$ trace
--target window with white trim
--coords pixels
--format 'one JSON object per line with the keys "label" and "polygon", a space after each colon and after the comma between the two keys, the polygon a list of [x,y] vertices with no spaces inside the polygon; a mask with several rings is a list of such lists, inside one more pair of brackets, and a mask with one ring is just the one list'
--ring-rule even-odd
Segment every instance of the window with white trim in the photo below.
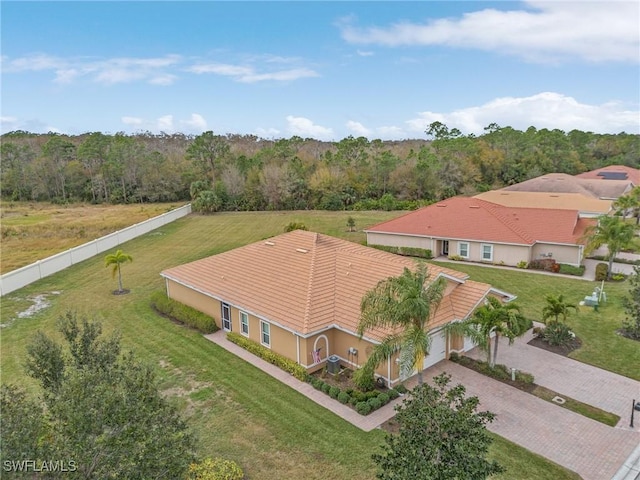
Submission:
{"label": "window with white trim", "polygon": [[459,242],[458,245],[458,255],[461,257],[465,258],[469,258],[469,243],[467,242]]}
{"label": "window with white trim", "polygon": [[248,314],[244,312],[240,311],[240,317],[241,333],[246,336],[250,335],[249,334],[249,323]]}
{"label": "window with white trim", "polygon": [[492,261],[493,259],[493,245],[491,244],[482,244],[481,248],[482,254],[482,260],[485,261]]}
{"label": "window with white trim", "polygon": [[270,346],[270,324],[269,324],[265,322],[261,322],[261,343],[266,346]]}

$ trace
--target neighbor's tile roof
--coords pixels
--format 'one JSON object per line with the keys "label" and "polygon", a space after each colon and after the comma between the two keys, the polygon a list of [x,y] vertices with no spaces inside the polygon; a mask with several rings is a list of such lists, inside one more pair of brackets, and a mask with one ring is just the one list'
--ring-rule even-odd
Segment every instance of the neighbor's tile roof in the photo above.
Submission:
{"label": "neighbor's tile roof", "polygon": [[510,191],[501,189],[499,190],[494,190],[475,195],[476,198],[508,207],[514,207],[525,208],[535,206],[535,208],[554,209],[576,210],[582,213],[589,213],[599,215],[607,214],[612,209],[612,200],[605,200],[589,196],[579,193],[560,193],[538,192]]}
{"label": "neighbor's tile roof", "polygon": [[606,173],[612,172],[615,173],[626,174],[627,180],[632,182],[636,186],[640,186],[640,169],[638,169],[622,165],[611,165],[576,175],[576,177],[586,179],[596,179],[601,180],[605,179]]}
{"label": "neighbor's tile roof", "polygon": [[[298,230],[163,271],[162,276],[210,295],[304,335],[335,325],[354,333],[360,318],[360,304],[362,297],[382,279],[400,275],[405,267],[414,269],[416,265],[414,260],[321,234]],[[451,294],[446,297],[432,319],[434,327],[458,319],[465,318],[489,291],[490,285],[469,281],[466,274],[430,264],[428,268],[433,279],[441,273],[455,280],[448,280],[456,285]],[[366,337],[380,340],[389,332],[384,330],[367,331]]]}
{"label": "neighbor's tile roof", "polygon": [[630,180],[609,180],[605,182],[591,178],[583,178],[562,173],[550,173],[506,187],[500,190],[509,191],[544,192],[551,193],[579,193],[583,195],[595,198],[608,199],[615,199],[623,195],[632,188]]}
{"label": "neighbor's tile roof", "polygon": [[578,212],[574,210],[557,210],[537,208],[518,208],[506,207],[475,198],[453,197],[396,218],[368,228],[367,232],[402,234],[448,239],[531,245],[538,242],[547,243],[574,244],[578,243],[588,225],[593,224],[595,220],[578,218]]}

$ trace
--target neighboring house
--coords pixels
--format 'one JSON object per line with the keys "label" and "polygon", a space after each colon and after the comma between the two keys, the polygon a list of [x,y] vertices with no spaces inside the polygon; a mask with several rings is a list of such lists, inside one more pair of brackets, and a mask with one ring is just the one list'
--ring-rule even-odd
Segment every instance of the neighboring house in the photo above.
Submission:
{"label": "neighboring house", "polygon": [[581,218],[596,218],[602,215],[607,215],[612,209],[613,201],[596,198],[579,193],[554,193],[499,190],[492,190],[473,196],[476,198],[493,203],[508,207],[526,208],[531,207],[547,209],[572,210],[576,210]]}
{"label": "neighboring house", "polygon": [[576,177],[584,179],[610,180],[618,180],[629,181],[635,186],[640,186],[640,169],[630,167],[621,165],[612,165],[576,175]]}
{"label": "neighboring house", "polygon": [[516,184],[500,189],[500,191],[538,192],[551,193],[577,193],[588,197],[605,200],[615,200],[633,189],[633,183],[628,179],[614,179],[603,181],[597,178],[584,178],[561,173],[550,173]]}
{"label": "neighboring house", "polygon": [[[298,230],[163,271],[168,296],[214,317],[218,326],[227,331],[237,332],[306,367],[310,372],[325,366],[328,357],[335,354],[343,365],[357,367],[365,363],[372,348],[390,332],[386,330],[367,331],[362,340],[355,334],[360,317],[360,306],[363,296],[383,279],[400,275],[405,267],[414,269],[416,265],[414,260],[317,233]],[[513,297],[486,284],[469,280],[468,275],[446,268],[430,265],[431,279],[444,278],[447,284],[443,300],[429,322],[432,339],[431,353],[425,358],[424,369],[448,357],[450,352],[462,352],[474,347],[468,339],[448,338],[441,329],[446,323],[467,318],[489,294],[507,301]],[[400,381],[398,366],[393,358],[377,369],[376,374],[390,384]]]}
{"label": "neighboring house", "polygon": [[556,262],[579,266],[583,259],[583,244],[581,240],[587,226],[595,224],[595,219],[580,218],[576,210],[558,210],[538,208],[520,208],[506,207],[475,198],[453,197],[366,229],[368,245],[422,248],[431,250],[435,256],[458,256],[470,261],[514,266],[521,262],[529,262],[536,259],[553,258]]}

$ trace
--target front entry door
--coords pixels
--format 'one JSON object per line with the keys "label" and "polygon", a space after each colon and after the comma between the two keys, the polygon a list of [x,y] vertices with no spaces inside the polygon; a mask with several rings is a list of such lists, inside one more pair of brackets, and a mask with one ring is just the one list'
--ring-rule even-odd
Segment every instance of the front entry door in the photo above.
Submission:
{"label": "front entry door", "polygon": [[221,315],[222,319],[222,326],[225,331],[231,331],[232,329],[231,316],[230,308],[228,304],[224,303],[223,302],[221,307],[222,311]]}
{"label": "front entry door", "polygon": [[442,243],[442,255],[447,256],[448,256],[449,252],[449,241],[447,240],[443,240]]}

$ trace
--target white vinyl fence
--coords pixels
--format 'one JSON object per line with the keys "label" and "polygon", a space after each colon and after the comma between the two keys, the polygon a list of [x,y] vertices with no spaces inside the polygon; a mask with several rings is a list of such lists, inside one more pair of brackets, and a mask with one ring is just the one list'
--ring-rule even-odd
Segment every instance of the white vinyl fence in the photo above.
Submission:
{"label": "white vinyl fence", "polygon": [[185,216],[191,213],[191,203],[134,225],[55,255],[49,257],[5,274],[0,277],[0,297],[32,283],[40,279],[58,272],[66,268],[117,246]]}

